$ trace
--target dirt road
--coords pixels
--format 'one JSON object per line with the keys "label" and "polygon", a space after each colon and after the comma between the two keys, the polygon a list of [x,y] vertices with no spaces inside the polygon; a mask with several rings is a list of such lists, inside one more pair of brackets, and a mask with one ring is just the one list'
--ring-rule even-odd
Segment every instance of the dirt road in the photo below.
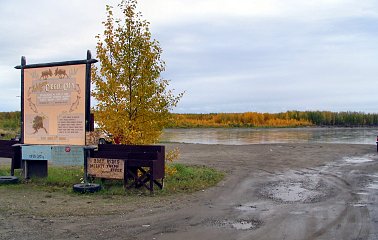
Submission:
{"label": "dirt road", "polygon": [[220,239],[310,239],[378,239],[378,156],[373,145],[309,144],[279,144],[236,146],[189,144],[168,144],[168,148],[179,147],[181,151],[181,162],[193,164],[210,166],[226,172],[226,178],[215,187],[189,195],[169,197],[161,197],[137,196],[132,198],[114,197],[109,198],[88,196],[68,195],[55,192],[40,192],[13,190],[5,192],[0,186],[0,239],[183,239],[187,240]]}

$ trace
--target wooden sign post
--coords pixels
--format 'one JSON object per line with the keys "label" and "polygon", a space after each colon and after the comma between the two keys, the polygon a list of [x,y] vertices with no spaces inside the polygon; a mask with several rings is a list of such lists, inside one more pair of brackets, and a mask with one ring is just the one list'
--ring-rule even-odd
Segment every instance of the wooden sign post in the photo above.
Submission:
{"label": "wooden sign post", "polygon": [[25,57],[21,58],[21,65],[14,67],[21,70],[21,144],[28,144],[85,145],[85,131],[89,131],[90,127],[90,74],[91,64],[97,62],[96,58],[92,60],[90,51],[87,50],[87,60],[80,60],[34,64],[27,65]]}
{"label": "wooden sign post", "polygon": [[[21,65],[14,67],[21,70],[21,144],[23,160],[25,164],[30,166],[36,163],[38,159],[30,158],[30,156],[43,156],[48,153],[51,155],[51,147],[55,145],[66,145],[68,150],[72,145],[86,147],[86,131],[90,131],[90,88],[91,64],[98,61],[92,58],[89,49],[87,52],[87,59],[59,62],[55,62],[36,64],[26,64],[26,59],[23,55],[21,59]],[[40,151],[45,146],[50,146],[50,151]],[[44,154],[29,154],[38,151]],[[83,153],[84,163],[87,155]],[[30,176],[34,174],[29,171]]]}

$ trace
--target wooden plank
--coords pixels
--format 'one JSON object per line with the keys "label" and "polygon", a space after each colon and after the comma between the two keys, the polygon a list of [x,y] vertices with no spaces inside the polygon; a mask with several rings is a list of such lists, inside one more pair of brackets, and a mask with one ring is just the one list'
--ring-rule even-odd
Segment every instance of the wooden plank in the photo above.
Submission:
{"label": "wooden plank", "polygon": [[0,157],[8,158],[12,158],[14,155],[14,150],[12,146],[15,144],[19,143],[18,141],[8,140],[0,140]]}
{"label": "wooden plank", "polygon": [[119,159],[97,158],[89,158],[88,161],[88,175],[99,178],[114,179],[123,179],[124,177],[124,168],[125,164],[123,159]]}

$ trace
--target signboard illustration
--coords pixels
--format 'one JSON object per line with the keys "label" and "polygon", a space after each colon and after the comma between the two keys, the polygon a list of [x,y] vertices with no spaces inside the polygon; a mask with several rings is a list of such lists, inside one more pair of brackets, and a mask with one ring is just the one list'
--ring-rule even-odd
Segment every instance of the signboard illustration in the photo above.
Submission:
{"label": "signboard illustration", "polygon": [[24,127],[23,134],[25,144],[60,144],[85,145],[85,114],[86,110],[85,101],[86,68],[86,64],[78,64],[74,65],[52,66],[24,69],[24,96],[23,100],[24,108]]}

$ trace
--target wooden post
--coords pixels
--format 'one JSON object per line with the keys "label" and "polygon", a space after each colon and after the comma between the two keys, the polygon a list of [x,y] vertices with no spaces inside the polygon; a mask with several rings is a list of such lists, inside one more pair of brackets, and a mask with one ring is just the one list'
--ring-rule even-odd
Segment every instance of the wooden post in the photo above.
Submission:
{"label": "wooden post", "polygon": [[21,59],[21,118],[20,125],[21,123],[20,130],[21,128],[20,137],[20,143],[23,144],[24,142],[24,67],[26,64],[26,60],[25,56],[22,56]]}
{"label": "wooden post", "polygon": [[85,99],[85,121],[86,119],[85,127],[85,131],[90,131],[90,116],[91,118],[90,111],[90,97],[91,89],[90,91],[91,83],[91,63],[90,61],[92,58],[90,50],[87,50],[87,54],[86,73],[86,77],[85,82],[86,86]]}

